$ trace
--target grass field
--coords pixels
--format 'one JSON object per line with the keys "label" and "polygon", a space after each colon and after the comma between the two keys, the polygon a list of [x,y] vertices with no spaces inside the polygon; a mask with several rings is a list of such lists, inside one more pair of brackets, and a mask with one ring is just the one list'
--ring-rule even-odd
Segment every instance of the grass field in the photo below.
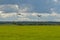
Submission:
{"label": "grass field", "polygon": [[38,25],[40,26],[37,25],[33,26],[34,25],[23,25],[25,26],[21,25],[22,26],[18,25],[0,25],[0,40],[60,40],[60,25],[44,25],[46,26],[42,25]]}

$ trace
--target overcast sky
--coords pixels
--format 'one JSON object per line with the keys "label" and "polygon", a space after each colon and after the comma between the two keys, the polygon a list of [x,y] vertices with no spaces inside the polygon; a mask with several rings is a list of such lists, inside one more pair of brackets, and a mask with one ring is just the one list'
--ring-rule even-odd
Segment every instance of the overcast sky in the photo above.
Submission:
{"label": "overcast sky", "polygon": [[[60,0],[0,0],[0,21],[60,21]],[[22,14],[20,15],[17,14]]]}

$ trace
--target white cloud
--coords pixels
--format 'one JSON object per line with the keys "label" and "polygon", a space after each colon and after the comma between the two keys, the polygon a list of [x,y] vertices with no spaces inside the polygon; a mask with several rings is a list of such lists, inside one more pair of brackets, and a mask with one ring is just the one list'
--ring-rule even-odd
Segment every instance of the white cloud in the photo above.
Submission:
{"label": "white cloud", "polygon": [[28,7],[26,7],[18,10],[21,12],[26,12],[30,9]]}
{"label": "white cloud", "polygon": [[8,11],[12,12],[15,11],[13,12],[17,11],[18,11],[19,7],[18,9],[19,6],[17,5],[13,5],[7,4],[9,5],[0,5],[0,11],[5,11],[3,12],[7,11],[8,13]]}
{"label": "white cloud", "polygon": [[37,16],[39,14],[37,13],[32,13],[32,16]]}
{"label": "white cloud", "polygon": [[20,13],[24,13],[31,12],[33,9],[31,5],[30,6],[28,5],[23,5],[25,6],[20,6],[19,11]]}
{"label": "white cloud", "polygon": [[11,17],[16,16],[16,13],[0,13],[0,17],[3,18],[7,18]]}
{"label": "white cloud", "polygon": [[[7,18],[5,17],[10,17],[16,14],[16,16],[25,17],[25,16],[29,16],[29,14],[24,12],[27,12],[31,9],[27,6],[24,6],[23,8],[23,6],[19,8],[19,6],[17,5],[7,4],[9,5],[0,5],[0,13],[1,17]],[[9,10],[10,12],[11,10],[14,11],[11,9],[13,9],[17,12],[13,12],[9,13],[11,12],[6,13],[4,12]],[[18,14],[22,14],[23,15],[18,15]]]}
{"label": "white cloud", "polygon": [[52,11],[51,16],[57,16],[59,14],[54,12],[53,12]]}
{"label": "white cloud", "polygon": [[3,13],[3,11],[0,11],[0,13]]}
{"label": "white cloud", "polygon": [[60,14],[54,11],[56,9],[52,8],[51,9],[50,8],[51,12],[50,16],[54,16],[54,17],[59,15]]}
{"label": "white cloud", "polygon": [[[4,13],[2,11],[0,13],[0,17],[3,18],[3,19],[12,18],[12,17],[17,17],[15,18],[15,21],[42,21],[43,20],[44,21],[45,20],[46,22],[47,18],[49,18],[49,15],[50,17],[54,17],[54,19],[51,20],[57,20],[58,21],[57,18],[60,18],[60,14],[52,12],[50,15],[49,13],[21,13],[21,15],[17,15],[17,13]],[[39,18],[39,20],[38,20],[37,15],[43,15],[41,17],[43,17],[43,18]],[[34,17],[35,19],[31,18]],[[44,19],[43,18],[44,18]],[[11,20],[12,20],[12,19]]]}
{"label": "white cloud", "polygon": [[57,19],[53,19],[55,20],[53,21],[60,22],[60,18],[55,18]]}
{"label": "white cloud", "polygon": [[10,7],[13,8],[17,8],[18,10],[18,5],[8,4],[6,5],[0,5],[0,8]]}
{"label": "white cloud", "polygon": [[54,2],[58,2],[58,0],[54,0]]}
{"label": "white cloud", "polygon": [[32,20],[26,17],[27,18],[22,17],[24,18],[19,18],[16,20],[14,21],[30,21]]}
{"label": "white cloud", "polygon": [[49,13],[32,13],[32,16],[36,16],[37,18],[37,15],[41,15],[41,17],[46,17],[50,15]]}
{"label": "white cloud", "polygon": [[[0,11],[0,17],[5,19],[9,18],[16,17],[15,20],[15,21],[42,21],[43,20],[44,21],[45,20],[46,22],[47,18],[52,17],[54,17],[54,19],[52,19],[52,20],[56,19],[55,20],[58,18],[60,18],[60,14],[55,12],[49,13],[51,14],[47,13],[35,13],[37,12],[31,13],[21,13],[21,15],[18,15],[18,13],[3,13],[3,11]],[[41,15],[42,16],[38,19],[40,20],[38,20],[37,15]],[[33,17],[33,18],[32,19],[32,17]],[[36,19],[33,19],[34,18]],[[11,18],[11,20],[12,20],[12,19]]]}
{"label": "white cloud", "polygon": [[[15,17],[15,19],[14,19],[15,21],[46,21],[46,20],[56,20],[59,21],[60,19],[57,19],[57,18],[60,18],[60,14],[55,12],[53,8],[51,8],[52,13],[49,14],[49,13],[36,13],[36,12],[30,13],[28,11],[31,10],[29,7],[25,6],[25,7],[21,7],[19,8],[19,6],[18,5],[0,5],[0,18],[6,19],[7,20],[8,18],[11,18],[12,21],[12,17]],[[4,10],[7,10],[5,8],[9,7],[8,8],[12,8],[12,9],[15,9],[17,12],[5,13]],[[41,17],[38,19],[37,15],[41,15]],[[53,17],[54,19],[51,18],[51,19],[49,19],[49,17]],[[21,15],[18,15],[18,14],[21,14]],[[21,8],[21,9],[20,8]]]}
{"label": "white cloud", "polygon": [[60,0],[52,0],[56,3],[54,4],[60,4]]}

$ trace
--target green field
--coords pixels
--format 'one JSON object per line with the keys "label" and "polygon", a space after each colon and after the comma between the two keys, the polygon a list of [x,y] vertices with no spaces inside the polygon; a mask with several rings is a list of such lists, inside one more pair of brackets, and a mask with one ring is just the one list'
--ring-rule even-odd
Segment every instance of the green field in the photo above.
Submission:
{"label": "green field", "polygon": [[40,26],[36,25],[35,26],[33,25],[0,25],[0,40],[60,40],[60,25],[44,25],[46,26],[42,25],[38,25]]}

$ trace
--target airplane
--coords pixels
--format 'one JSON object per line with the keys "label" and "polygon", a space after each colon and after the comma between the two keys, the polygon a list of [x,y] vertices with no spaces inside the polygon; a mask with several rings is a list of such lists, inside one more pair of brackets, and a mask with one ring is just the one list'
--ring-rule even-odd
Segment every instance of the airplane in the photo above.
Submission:
{"label": "airplane", "polygon": [[16,15],[20,15],[22,14],[18,14]]}
{"label": "airplane", "polygon": [[38,17],[42,17],[42,15],[37,15]]}

